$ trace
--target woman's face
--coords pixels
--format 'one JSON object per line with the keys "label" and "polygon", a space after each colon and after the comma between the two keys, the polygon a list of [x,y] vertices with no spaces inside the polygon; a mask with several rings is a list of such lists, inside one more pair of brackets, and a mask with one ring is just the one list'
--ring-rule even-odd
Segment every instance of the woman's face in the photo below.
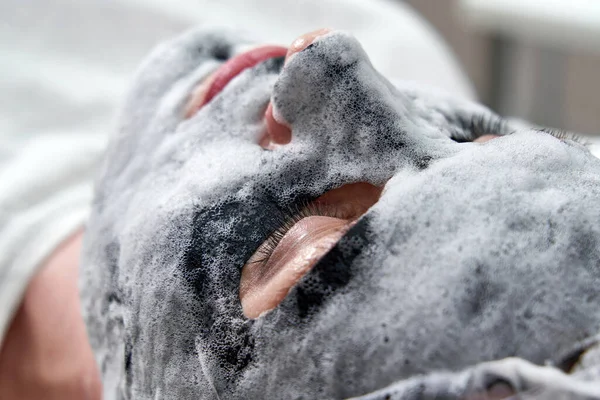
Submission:
{"label": "woman's face", "polygon": [[[479,363],[514,356],[538,363],[555,359],[600,330],[599,266],[600,254],[600,164],[581,144],[542,131],[511,126],[483,107],[410,84],[393,85],[374,70],[358,42],[348,34],[320,32],[313,44],[297,42],[285,64],[282,49],[212,89],[215,78],[233,75],[217,67],[250,46],[232,34],[196,30],[159,47],[143,64],[125,103],[99,181],[84,253],[82,294],[90,338],[102,368],[106,394],[132,398],[343,398],[365,394],[407,378],[440,370],[460,370]],[[472,141],[486,134],[506,136],[476,144]]]}

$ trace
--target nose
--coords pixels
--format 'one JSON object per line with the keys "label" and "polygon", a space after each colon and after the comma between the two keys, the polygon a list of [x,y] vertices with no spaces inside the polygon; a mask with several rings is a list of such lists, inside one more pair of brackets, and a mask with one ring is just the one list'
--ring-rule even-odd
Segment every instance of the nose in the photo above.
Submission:
{"label": "nose", "polygon": [[[267,131],[266,136],[261,140],[260,145],[264,148],[271,148],[275,145],[281,145],[289,143],[292,139],[291,128],[286,124],[277,120],[277,118],[270,101],[265,113],[265,120]],[[285,62],[289,62],[292,57],[309,46],[319,37],[331,32],[331,28],[324,28],[301,35],[295,39],[288,50]]]}
{"label": "nose", "polygon": [[331,32],[331,28],[321,28],[321,29],[306,33],[296,38],[288,50],[286,57],[286,63],[296,54],[306,48],[311,44],[319,37]]}

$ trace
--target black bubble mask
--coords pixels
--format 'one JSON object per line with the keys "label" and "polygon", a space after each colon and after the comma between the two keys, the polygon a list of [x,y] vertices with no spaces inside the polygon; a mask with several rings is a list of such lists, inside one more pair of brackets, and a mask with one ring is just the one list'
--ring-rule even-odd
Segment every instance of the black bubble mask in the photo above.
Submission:
{"label": "black bubble mask", "polygon": [[[553,369],[529,365],[561,360],[600,332],[600,205],[600,162],[579,144],[535,130],[512,127],[482,107],[410,85],[393,85],[376,72],[356,40],[342,32],[325,35],[284,65],[277,57],[243,72],[193,117],[184,121],[182,110],[194,85],[228,57],[239,51],[243,42],[232,34],[194,31],[159,47],[142,66],[123,109],[99,179],[83,257],[82,299],[91,341],[102,371],[106,399],[338,399],[368,394],[369,399],[455,398],[486,390],[498,382],[507,382],[515,390],[539,389],[548,393],[589,394],[595,390]],[[239,300],[240,268],[281,222],[276,217],[337,187],[354,181],[386,186],[380,199],[289,293],[280,306],[252,321],[244,316]],[[277,116],[292,126],[292,143],[270,151],[255,144],[264,130],[263,115],[270,98]],[[465,143],[484,133],[507,135],[484,144]],[[509,357],[521,358],[487,363]]]}

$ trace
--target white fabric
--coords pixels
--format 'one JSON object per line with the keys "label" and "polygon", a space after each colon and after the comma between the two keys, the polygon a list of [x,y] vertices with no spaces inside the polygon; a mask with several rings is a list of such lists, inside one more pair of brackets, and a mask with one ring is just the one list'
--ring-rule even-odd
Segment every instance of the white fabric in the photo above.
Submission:
{"label": "white fabric", "polygon": [[390,78],[413,80],[431,84],[463,97],[473,98],[473,90],[443,44],[428,26],[402,3],[382,0],[305,0],[301,1],[247,0],[196,1],[190,0],[3,0],[0,4],[0,167],[0,340],[4,334],[28,282],[42,261],[66,238],[84,224],[91,198],[94,170],[101,156],[111,124],[111,119],[133,70],[141,59],[157,41],[174,35],[193,25],[206,24],[243,28],[275,43],[288,44],[299,34],[326,26],[351,31],[362,42],[377,68]]}

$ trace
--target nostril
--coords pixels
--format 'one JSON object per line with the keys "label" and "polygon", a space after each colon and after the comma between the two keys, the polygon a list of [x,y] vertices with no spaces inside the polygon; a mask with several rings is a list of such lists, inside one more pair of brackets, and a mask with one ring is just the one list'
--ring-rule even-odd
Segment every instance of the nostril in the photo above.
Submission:
{"label": "nostril", "polygon": [[289,143],[292,138],[292,133],[290,127],[276,120],[273,114],[273,108],[270,102],[265,112],[266,136],[260,141],[260,145],[264,148],[271,148],[273,144],[280,145]]}

